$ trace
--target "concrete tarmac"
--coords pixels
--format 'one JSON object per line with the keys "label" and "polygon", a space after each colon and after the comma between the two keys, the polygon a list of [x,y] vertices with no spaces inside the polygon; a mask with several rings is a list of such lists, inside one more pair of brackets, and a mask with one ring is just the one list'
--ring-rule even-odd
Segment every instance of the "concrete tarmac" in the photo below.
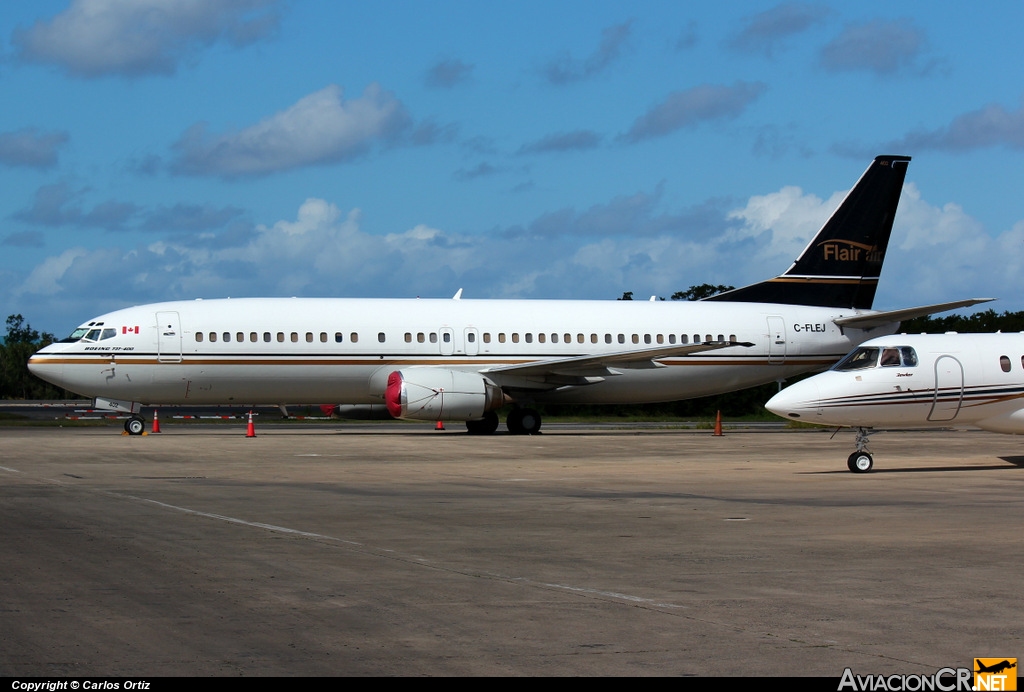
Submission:
{"label": "concrete tarmac", "polygon": [[122,437],[117,428],[0,428],[0,676],[377,675],[814,675],[924,673],[971,664],[974,657],[1024,657],[1019,601],[1024,588],[1024,446],[1018,438],[971,431],[888,433],[872,438],[877,470],[864,476],[845,470],[854,434],[813,431],[764,432],[604,429],[553,427],[540,436],[468,436],[459,425],[438,433],[426,426],[261,426],[250,440],[243,426],[166,426],[162,435]]}

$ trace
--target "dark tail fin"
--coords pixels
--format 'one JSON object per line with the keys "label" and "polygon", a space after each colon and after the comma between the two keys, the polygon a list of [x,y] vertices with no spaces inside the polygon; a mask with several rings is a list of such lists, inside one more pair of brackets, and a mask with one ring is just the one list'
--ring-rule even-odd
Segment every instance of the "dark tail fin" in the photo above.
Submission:
{"label": "dark tail fin", "polygon": [[784,274],[773,279],[716,295],[705,300],[713,301],[775,303],[865,309],[871,308],[910,158],[906,156],[878,156],[796,261]]}

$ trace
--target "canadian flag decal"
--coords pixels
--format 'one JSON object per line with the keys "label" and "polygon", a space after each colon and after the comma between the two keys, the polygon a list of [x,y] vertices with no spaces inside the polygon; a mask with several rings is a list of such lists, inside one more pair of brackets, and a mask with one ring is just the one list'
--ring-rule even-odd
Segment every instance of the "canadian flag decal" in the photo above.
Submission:
{"label": "canadian flag decal", "polygon": [[139,334],[139,326],[122,326],[122,334],[126,334],[130,333]]}

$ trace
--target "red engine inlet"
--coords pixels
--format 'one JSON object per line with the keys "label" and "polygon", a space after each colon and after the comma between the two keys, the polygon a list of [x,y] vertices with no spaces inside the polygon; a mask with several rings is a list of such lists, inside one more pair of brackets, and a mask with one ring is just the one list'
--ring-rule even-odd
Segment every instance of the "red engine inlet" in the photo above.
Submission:
{"label": "red engine inlet", "polygon": [[504,395],[498,386],[477,373],[456,371],[433,367],[413,367],[400,371],[394,371],[389,375],[384,397],[388,411],[395,418],[436,421],[459,421],[478,420],[486,413],[501,407],[504,402]]}
{"label": "red engine inlet", "polygon": [[385,403],[389,413],[395,418],[402,418],[402,403],[403,383],[402,376],[400,371],[394,371],[389,375],[385,392]]}

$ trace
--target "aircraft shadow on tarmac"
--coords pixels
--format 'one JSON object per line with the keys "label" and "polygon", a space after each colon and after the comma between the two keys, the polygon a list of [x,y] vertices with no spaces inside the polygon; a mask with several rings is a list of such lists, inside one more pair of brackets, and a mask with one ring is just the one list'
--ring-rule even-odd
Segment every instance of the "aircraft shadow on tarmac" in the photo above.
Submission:
{"label": "aircraft shadow on tarmac", "polygon": [[[997,465],[993,464],[984,466],[970,465],[957,465],[902,468],[882,468],[874,467],[872,474],[902,473],[947,472],[1003,471],[1011,467],[1004,465]],[[1024,470],[1024,456],[1006,456],[998,458]],[[827,471],[816,471],[800,472],[808,475],[837,474],[849,474],[847,469],[836,469]]]}

